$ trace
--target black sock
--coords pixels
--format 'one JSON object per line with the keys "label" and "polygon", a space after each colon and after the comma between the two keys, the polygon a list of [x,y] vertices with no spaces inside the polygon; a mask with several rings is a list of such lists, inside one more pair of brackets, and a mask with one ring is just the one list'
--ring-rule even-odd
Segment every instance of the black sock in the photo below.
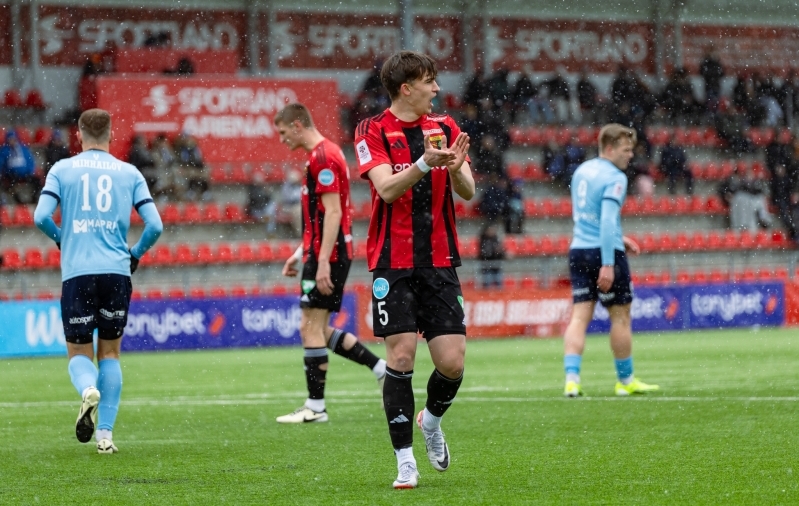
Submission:
{"label": "black sock", "polygon": [[458,379],[451,379],[444,376],[436,369],[431,375],[427,385],[427,390],[428,398],[426,404],[427,410],[433,415],[439,417],[443,416],[451,404],[457,393],[463,378],[463,373]]}
{"label": "black sock", "polygon": [[383,395],[385,411],[389,426],[389,433],[394,450],[412,447],[413,435],[413,423],[415,406],[412,385],[413,371],[400,372],[387,367]]}
{"label": "black sock", "polygon": [[377,365],[379,358],[371,352],[357,340],[354,346],[348,350],[344,350],[344,338],[347,333],[339,329],[334,329],[328,344],[329,348],[339,355],[355,362],[361,365],[365,365],[371,369]]}
{"label": "black sock", "polygon": [[305,373],[309,395],[309,399],[324,399],[324,392],[328,359],[327,350],[324,348],[304,348],[304,355]]}

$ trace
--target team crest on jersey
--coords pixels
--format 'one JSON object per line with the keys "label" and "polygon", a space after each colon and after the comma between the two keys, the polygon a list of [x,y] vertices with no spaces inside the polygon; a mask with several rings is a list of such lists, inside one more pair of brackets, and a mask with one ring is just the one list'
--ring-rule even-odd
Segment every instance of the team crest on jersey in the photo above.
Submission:
{"label": "team crest on jersey", "polygon": [[304,294],[308,294],[309,293],[316,287],[316,283],[315,280],[302,280],[301,283],[301,287]]}
{"label": "team crest on jersey", "polygon": [[443,135],[433,135],[429,137],[429,139],[432,146],[437,149],[443,149],[446,147],[445,136]]}
{"label": "team crest on jersey", "polygon": [[384,299],[388,295],[389,291],[389,285],[388,281],[384,278],[378,278],[374,280],[373,287],[373,294],[375,298],[379,300]]}
{"label": "team crest on jersey", "polygon": [[331,185],[334,181],[335,178],[332,170],[326,168],[320,171],[317,178],[318,182],[322,185],[327,186]]}

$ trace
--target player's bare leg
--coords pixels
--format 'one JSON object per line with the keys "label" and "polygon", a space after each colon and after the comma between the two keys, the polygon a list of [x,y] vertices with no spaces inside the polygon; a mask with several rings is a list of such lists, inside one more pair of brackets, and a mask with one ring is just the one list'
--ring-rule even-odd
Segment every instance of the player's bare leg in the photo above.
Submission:
{"label": "player's bare leg", "polygon": [[595,301],[587,301],[574,304],[571,318],[564,335],[564,366],[566,374],[566,383],[563,394],[568,397],[577,397],[583,395],[580,380],[581,357],[584,351],[587,328],[593,317]]}
{"label": "player's bare leg", "polygon": [[385,337],[387,359],[386,378],[383,390],[384,407],[389,427],[389,433],[397,460],[398,466],[398,476],[393,485],[396,489],[409,488],[416,488],[419,477],[412,447],[413,437],[413,420],[415,408],[412,381],[417,344],[417,333],[404,333]]}

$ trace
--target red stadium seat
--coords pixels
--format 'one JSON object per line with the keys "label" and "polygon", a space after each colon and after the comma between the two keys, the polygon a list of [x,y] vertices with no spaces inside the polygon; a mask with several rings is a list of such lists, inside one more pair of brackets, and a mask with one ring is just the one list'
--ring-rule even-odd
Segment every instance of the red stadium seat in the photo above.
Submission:
{"label": "red stadium seat", "polygon": [[219,223],[223,221],[223,217],[221,212],[217,204],[213,202],[208,202],[204,207],[202,213],[202,221],[206,223]]}
{"label": "red stadium seat", "polygon": [[156,245],[151,252],[152,258],[149,264],[155,266],[169,266],[173,264],[173,260],[172,253],[168,245]]}
{"label": "red stadium seat", "polygon": [[148,299],[159,300],[164,298],[164,294],[162,290],[159,288],[151,288],[146,291],[146,298]]}
{"label": "red stadium seat", "polygon": [[195,259],[192,253],[191,247],[187,244],[178,244],[175,246],[174,259],[174,264],[181,265],[189,265],[195,262]]}
{"label": "red stadium seat", "polygon": [[33,226],[33,214],[30,208],[26,205],[17,205],[15,210],[14,217],[14,225],[25,227]]}
{"label": "red stadium seat", "polygon": [[192,298],[197,298],[201,299],[206,297],[205,289],[202,287],[197,286],[199,287],[194,287],[190,289],[189,296]]}
{"label": "red stadium seat", "polygon": [[239,223],[244,221],[244,214],[240,206],[234,203],[229,203],[225,205],[224,216],[225,220],[234,223]]}
{"label": "red stadium seat", "polygon": [[288,289],[285,285],[281,284],[275,284],[277,285],[273,285],[271,289],[271,293],[275,295],[285,295],[289,293]]}
{"label": "red stadium seat", "polygon": [[173,287],[168,290],[167,294],[167,298],[170,299],[181,299],[185,298],[186,295],[183,289],[179,287]]}
{"label": "red stadium seat", "polygon": [[40,146],[46,145],[50,140],[52,136],[52,129],[45,126],[41,126],[35,130],[32,144]]}
{"label": "red stadium seat", "polygon": [[9,108],[16,108],[23,107],[24,103],[22,95],[18,89],[7,89],[4,95],[3,106]]}
{"label": "red stadium seat", "polygon": [[42,252],[37,248],[28,248],[25,252],[24,264],[24,268],[28,270],[37,270],[45,268],[46,266]]}
{"label": "red stadium seat", "polygon": [[46,254],[45,263],[48,268],[56,269],[60,268],[60,264],[61,254],[60,250],[54,247],[48,250]]}
{"label": "red stadium seat", "polygon": [[182,217],[182,223],[193,224],[200,223],[202,220],[202,215],[199,206],[193,202],[189,202],[184,205]]}
{"label": "red stadium seat", "polygon": [[244,297],[248,295],[246,290],[244,286],[238,285],[234,285],[230,290],[230,295],[234,297]]}
{"label": "red stadium seat", "polygon": [[262,242],[258,244],[255,252],[256,256],[256,261],[260,262],[265,263],[271,262],[275,260],[275,256],[271,246],[269,242]]}
{"label": "red stadium seat", "polygon": [[710,271],[709,281],[714,283],[725,282],[729,279],[728,273],[720,269],[716,268]]}
{"label": "red stadium seat", "polygon": [[251,263],[256,261],[256,255],[249,243],[241,243],[237,245],[234,256],[237,261],[243,263]]}
{"label": "red stadium seat", "polygon": [[227,295],[225,288],[221,286],[215,286],[211,288],[209,292],[209,296],[213,298],[217,298],[226,297]]}
{"label": "red stadium seat", "polygon": [[536,289],[540,287],[539,283],[537,279],[532,277],[524,277],[521,281],[521,289],[527,291]]}
{"label": "red stadium seat", "polygon": [[226,243],[219,243],[216,250],[215,260],[218,263],[226,264],[231,263],[234,261],[233,249],[230,244]]}
{"label": "red stadium seat", "polygon": [[168,224],[172,224],[177,223],[181,221],[180,210],[176,204],[170,203],[165,205],[163,209],[160,212],[161,218],[163,223]]}
{"label": "red stadium seat", "polygon": [[197,246],[196,255],[196,259],[197,263],[206,264],[211,264],[215,262],[215,259],[211,247],[207,244],[201,244]]}
{"label": "red stadium seat", "polygon": [[689,272],[684,270],[680,270],[677,274],[676,281],[679,284],[686,284],[690,281],[692,276]]}
{"label": "red stadium seat", "polygon": [[283,241],[278,244],[276,250],[276,255],[278,259],[284,261],[289,258],[297,248],[287,241]]}

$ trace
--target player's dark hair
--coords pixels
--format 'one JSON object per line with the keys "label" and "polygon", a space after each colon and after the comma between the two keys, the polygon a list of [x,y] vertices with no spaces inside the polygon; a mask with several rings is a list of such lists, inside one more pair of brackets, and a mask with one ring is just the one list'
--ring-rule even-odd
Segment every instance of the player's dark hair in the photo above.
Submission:
{"label": "player's dark hair", "polygon": [[437,70],[435,62],[432,58],[427,55],[417,52],[404,50],[396,53],[389,57],[383,65],[380,74],[381,82],[392,100],[398,97],[402,84],[425,78],[434,80],[437,76]]}
{"label": "player's dark hair", "polygon": [[277,113],[274,119],[274,124],[282,123],[287,126],[292,124],[295,121],[299,121],[305,128],[309,128],[313,127],[313,121],[310,112],[305,105],[298,103],[293,103],[287,105]]}
{"label": "player's dark hair", "polygon": [[634,129],[615,123],[611,123],[602,127],[599,133],[599,148],[600,154],[607,146],[617,146],[623,138],[627,138],[631,140],[634,147],[637,142],[637,135]]}
{"label": "player's dark hair", "polygon": [[111,130],[111,117],[109,112],[104,110],[95,108],[84,111],[81,115],[78,122],[78,126],[84,141],[101,144],[109,142]]}

